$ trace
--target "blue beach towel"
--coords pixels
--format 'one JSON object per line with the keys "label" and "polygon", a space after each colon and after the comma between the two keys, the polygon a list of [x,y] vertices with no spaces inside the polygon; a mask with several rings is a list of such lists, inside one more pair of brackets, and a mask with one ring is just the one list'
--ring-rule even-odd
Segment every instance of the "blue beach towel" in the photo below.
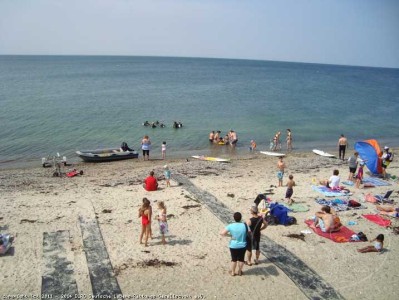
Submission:
{"label": "blue beach towel", "polygon": [[363,179],[363,183],[370,183],[376,186],[389,186],[392,184],[388,182],[378,178],[374,177],[366,177],[364,178]]}
{"label": "blue beach towel", "polygon": [[312,188],[313,190],[323,194],[324,196],[329,197],[337,197],[350,195],[350,193],[346,193],[342,191],[334,191],[324,186],[318,186],[312,185]]}

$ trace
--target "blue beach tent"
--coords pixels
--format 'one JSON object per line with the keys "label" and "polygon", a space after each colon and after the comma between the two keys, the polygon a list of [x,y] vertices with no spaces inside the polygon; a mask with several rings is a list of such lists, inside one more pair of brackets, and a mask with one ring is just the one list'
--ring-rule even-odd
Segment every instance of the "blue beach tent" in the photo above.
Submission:
{"label": "blue beach tent", "polygon": [[382,155],[379,145],[377,141],[373,139],[369,140],[361,141],[355,143],[355,150],[359,153],[359,157],[364,160],[367,167],[373,175],[374,174],[380,174],[382,173],[380,156]]}

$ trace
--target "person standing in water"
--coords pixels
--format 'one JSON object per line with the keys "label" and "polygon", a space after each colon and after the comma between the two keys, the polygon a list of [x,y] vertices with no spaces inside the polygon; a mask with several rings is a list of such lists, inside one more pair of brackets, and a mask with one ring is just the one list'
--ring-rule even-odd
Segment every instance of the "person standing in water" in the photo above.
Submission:
{"label": "person standing in water", "polygon": [[287,129],[287,136],[286,140],[287,144],[287,151],[292,151],[292,133],[290,129]]}
{"label": "person standing in water", "polygon": [[161,148],[162,159],[164,160],[166,157],[166,143],[167,142],[163,141]]}
{"label": "person standing in water", "polygon": [[151,144],[151,142],[148,135],[145,135],[142,140],[141,142],[143,155],[143,159],[146,160],[146,156],[147,156],[147,160],[149,160],[149,155]]}

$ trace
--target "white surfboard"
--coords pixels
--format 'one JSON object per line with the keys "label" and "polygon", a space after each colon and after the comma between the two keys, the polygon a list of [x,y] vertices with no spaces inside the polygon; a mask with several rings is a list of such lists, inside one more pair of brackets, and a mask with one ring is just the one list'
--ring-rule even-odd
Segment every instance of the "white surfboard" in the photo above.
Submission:
{"label": "white surfboard", "polygon": [[260,153],[271,156],[282,157],[283,157],[286,155],[283,153],[272,152],[266,151],[260,151]]}
{"label": "white surfboard", "polygon": [[230,162],[230,159],[219,158],[217,157],[200,156],[199,156],[191,156],[194,158],[207,161],[225,162]]}
{"label": "white surfboard", "polygon": [[321,150],[315,149],[311,150],[316,154],[324,157],[335,157],[335,155],[331,154],[328,153]]}

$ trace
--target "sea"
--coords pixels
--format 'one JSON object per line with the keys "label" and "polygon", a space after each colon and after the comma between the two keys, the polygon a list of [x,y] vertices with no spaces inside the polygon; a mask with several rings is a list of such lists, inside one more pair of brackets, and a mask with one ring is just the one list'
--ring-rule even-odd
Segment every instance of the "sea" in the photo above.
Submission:
{"label": "sea", "polygon": [[[41,158],[58,154],[66,157],[69,162],[80,162],[75,152],[81,150],[117,147],[124,141],[132,148],[139,150],[142,137],[147,134],[152,141],[151,158],[160,158],[162,141],[167,143],[167,158],[182,158],[198,155],[232,157],[248,154],[251,139],[256,141],[258,150],[268,150],[270,141],[278,130],[282,133],[282,152],[286,151],[286,129],[291,129],[293,138],[293,151],[307,152],[316,149],[335,151],[339,135],[344,134],[349,140],[349,149],[353,149],[355,141],[376,138],[381,145],[399,146],[399,124],[397,117],[399,110],[399,69],[253,60],[165,57],[118,56],[0,56],[0,168],[16,168],[41,165]],[[220,130],[222,137],[231,129],[237,132],[238,142],[236,147],[212,145],[208,140],[209,132]],[[165,128],[143,126],[144,121],[165,123]],[[184,127],[176,129],[172,126],[174,121],[181,122]]]}

